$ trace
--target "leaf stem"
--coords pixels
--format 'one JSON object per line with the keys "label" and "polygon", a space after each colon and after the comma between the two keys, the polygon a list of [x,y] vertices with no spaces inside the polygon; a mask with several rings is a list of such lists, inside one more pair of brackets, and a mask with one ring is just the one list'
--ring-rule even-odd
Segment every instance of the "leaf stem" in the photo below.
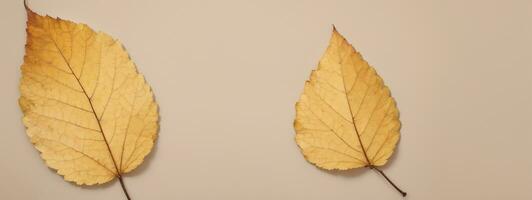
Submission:
{"label": "leaf stem", "polygon": [[370,166],[370,168],[375,170],[381,174],[397,191],[404,197],[408,194],[407,193],[403,191],[390,180],[383,171],[374,166]]}
{"label": "leaf stem", "polygon": [[131,199],[126,188],[122,178],[122,176],[118,176],[119,181],[125,195],[127,199],[127,200],[131,200]]}

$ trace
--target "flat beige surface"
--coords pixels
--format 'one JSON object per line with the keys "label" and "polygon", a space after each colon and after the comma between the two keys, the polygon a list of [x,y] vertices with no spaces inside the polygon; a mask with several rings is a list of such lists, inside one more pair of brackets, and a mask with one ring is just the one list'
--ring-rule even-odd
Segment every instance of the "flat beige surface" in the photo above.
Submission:
{"label": "flat beige surface", "polygon": [[[98,30],[104,31],[121,40],[153,89],[160,107],[161,121],[160,137],[154,152],[138,170],[126,176],[125,181],[134,200],[159,199],[303,200],[402,199],[377,173],[364,169],[338,173],[320,170],[305,161],[294,142],[294,105],[310,72],[316,65],[327,44],[333,22],[377,70],[391,89],[401,111],[402,137],[396,154],[385,170],[409,195],[406,199],[418,200],[471,199],[496,200],[501,199],[526,200],[532,198],[532,1],[365,1],[324,1],[320,2],[252,1],[152,1],[100,0],[88,1],[54,0],[45,1],[30,0],[31,7],[37,12],[85,23]],[[25,135],[17,102],[19,70],[24,53],[26,17],[22,2],[17,0],[0,2],[0,90],[2,94],[0,101],[2,132],[0,136],[0,199],[91,199],[124,199],[118,181],[96,187],[79,187],[68,183],[46,167]]]}

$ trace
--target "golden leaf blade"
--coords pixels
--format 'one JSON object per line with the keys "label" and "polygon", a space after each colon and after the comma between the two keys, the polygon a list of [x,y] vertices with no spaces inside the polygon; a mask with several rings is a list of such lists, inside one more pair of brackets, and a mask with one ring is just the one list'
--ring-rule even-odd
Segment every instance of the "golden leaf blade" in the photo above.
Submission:
{"label": "golden leaf blade", "polygon": [[335,169],[345,170],[354,168],[380,166],[384,165],[392,154],[399,138],[400,122],[398,118],[398,110],[388,88],[384,85],[383,81],[375,71],[349,43],[334,29],[329,45],[316,70],[312,72],[310,78],[305,84],[304,91],[296,105],[296,118],[294,124],[296,132],[296,141],[306,159],[319,167],[330,170]]}
{"label": "golden leaf blade", "polygon": [[56,169],[58,174],[63,175],[65,180],[88,185],[105,183],[134,169],[141,164],[154,145],[158,130],[158,109],[151,90],[145,81],[143,76],[138,73],[135,66],[120,43],[105,33],[94,31],[86,25],[39,15],[27,8],[28,16],[26,54],[21,69],[22,73],[19,104],[24,114],[23,122],[27,129],[26,133],[49,167]]}

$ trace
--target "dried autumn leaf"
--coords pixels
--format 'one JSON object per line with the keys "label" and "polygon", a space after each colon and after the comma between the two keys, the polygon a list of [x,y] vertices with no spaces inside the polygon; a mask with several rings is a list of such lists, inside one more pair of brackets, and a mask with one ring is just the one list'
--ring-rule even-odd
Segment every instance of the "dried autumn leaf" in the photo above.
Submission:
{"label": "dried autumn leaf", "polygon": [[86,25],[47,16],[41,16],[35,13],[26,6],[28,20],[27,25],[27,41],[20,85],[21,96],[18,102],[24,114],[23,122],[27,129],[26,132],[48,166],[54,169],[68,181],[81,185],[102,184],[118,178],[129,200],[128,194],[123,184],[122,175],[131,171],[141,164],[154,145],[158,130],[158,113],[151,89],[140,74],[120,43],[104,33],[94,31]]}
{"label": "dried autumn leaf", "polygon": [[334,27],[329,46],[320,61],[317,69],[311,73],[310,80],[306,81],[304,91],[296,105],[296,118],[294,124],[296,132],[296,141],[306,159],[310,162],[321,168],[329,170],[335,169],[344,170],[363,167],[368,167],[377,171],[382,175],[404,196],[407,194],[394,185],[378,167],[384,165],[392,154],[399,139],[400,123],[396,104],[389,91],[378,74],[346,40]]}

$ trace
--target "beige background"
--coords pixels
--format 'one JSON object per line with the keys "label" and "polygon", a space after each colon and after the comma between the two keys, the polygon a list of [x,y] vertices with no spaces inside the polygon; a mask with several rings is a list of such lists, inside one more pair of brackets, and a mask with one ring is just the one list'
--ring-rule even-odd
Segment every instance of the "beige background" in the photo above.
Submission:
{"label": "beige background", "polygon": [[[95,0],[91,1],[53,0],[46,1],[30,0],[31,7],[37,12],[85,23],[98,30],[102,30],[121,40],[155,92],[160,108],[161,122],[160,137],[156,148],[144,165],[124,179],[134,200],[161,199],[195,199],[268,200],[272,199],[309,200],[402,199],[377,173],[365,169],[342,172],[328,172],[318,169],[304,160],[293,140],[294,105],[310,72],[316,65],[327,44],[333,23],[349,39],[382,76],[397,100],[403,124],[401,141],[394,158],[384,169],[409,195],[406,199],[418,200],[471,199],[501,199],[524,200],[532,198],[532,1],[489,1],[307,1],[191,1]],[[125,199],[117,181],[97,187],[78,187],[68,183],[46,167],[25,135],[17,102],[19,70],[24,53],[26,17],[21,0],[2,0],[0,4],[0,92],[1,129],[0,140],[0,199]]]}

